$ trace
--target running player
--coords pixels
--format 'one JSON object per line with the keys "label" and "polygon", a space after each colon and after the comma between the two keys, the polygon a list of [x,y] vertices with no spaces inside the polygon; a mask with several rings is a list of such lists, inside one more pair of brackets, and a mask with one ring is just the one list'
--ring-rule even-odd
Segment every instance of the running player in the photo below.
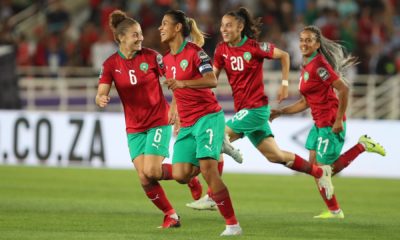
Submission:
{"label": "running player", "polygon": [[[162,59],[165,65],[166,79],[164,83],[172,90],[177,105],[181,126],[174,147],[174,153],[172,158],[174,179],[182,183],[186,183],[200,172],[209,186],[212,190],[212,198],[216,203],[221,214],[225,219],[226,227],[220,236],[241,235],[242,230],[236,218],[229,193],[218,172],[218,162],[224,137],[224,113],[211,89],[217,86],[217,80],[213,72],[209,57],[201,47],[204,43],[203,33],[198,29],[194,19],[188,18],[183,11],[171,10],[166,12],[159,28],[162,42],[168,45],[170,50]],[[193,42],[188,41],[189,36]]]}
{"label": "running player", "polygon": [[[100,76],[96,100],[96,104],[102,108],[106,107],[110,100],[109,93],[113,81],[121,99],[124,109],[127,137],[131,159],[138,173],[141,184],[147,196],[165,215],[161,228],[179,227],[180,223],[178,215],[168,200],[158,180],[172,180],[172,164],[162,164],[165,157],[169,155],[169,145],[171,134],[171,124],[175,123],[176,109],[171,106],[171,110],[163,95],[159,80],[164,68],[161,55],[154,50],[142,47],[143,37],[140,24],[120,10],[116,10],[110,14],[109,20],[115,39],[119,46],[119,50],[105,61]],[[192,194],[195,199],[201,197],[201,186],[196,176],[189,184],[192,190]]]}
{"label": "running player", "polygon": [[[333,175],[338,173],[346,167],[360,154],[365,151],[372,152],[385,156],[385,151],[383,147],[372,139],[365,135],[360,137],[358,143],[342,155],[340,154],[344,144],[346,129],[346,118],[345,114],[348,101],[348,87],[344,79],[344,71],[349,67],[356,63],[356,59],[350,55],[345,56],[343,47],[336,43],[325,38],[321,33],[320,29],[314,26],[306,26],[300,34],[300,50],[303,56],[303,67],[301,71],[299,88],[302,95],[301,99],[291,105],[276,110],[272,110],[271,116],[271,120],[285,114],[292,114],[300,112],[310,108],[314,122],[314,125],[310,131],[305,146],[310,152],[310,161],[319,165],[326,166],[332,166],[333,171]],[[344,214],[337,201],[334,194],[330,200],[326,198],[324,190],[319,188],[322,197],[329,209],[314,218],[344,218]]]}

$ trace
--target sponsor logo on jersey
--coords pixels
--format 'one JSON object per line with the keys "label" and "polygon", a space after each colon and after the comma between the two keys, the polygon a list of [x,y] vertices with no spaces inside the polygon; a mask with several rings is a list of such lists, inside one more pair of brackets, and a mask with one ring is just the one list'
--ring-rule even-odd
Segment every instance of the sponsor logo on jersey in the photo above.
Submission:
{"label": "sponsor logo on jersey", "polygon": [[260,42],[259,44],[261,49],[266,52],[269,52],[270,51],[270,47],[269,43],[265,42]]}
{"label": "sponsor logo on jersey", "polygon": [[330,76],[329,72],[327,71],[328,70],[322,67],[321,67],[317,69],[317,72],[319,76],[323,81],[327,80]]}
{"label": "sponsor logo on jersey", "polygon": [[156,58],[157,64],[158,64],[160,68],[164,68],[163,59],[161,54],[158,54]]}
{"label": "sponsor logo on jersey", "polygon": [[148,63],[144,62],[143,61],[140,65],[140,70],[141,70],[146,73],[147,73],[147,72],[149,68],[149,67]]}
{"label": "sponsor logo on jersey", "polygon": [[250,52],[245,52],[243,55],[243,57],[247,63],[248,62],[251,60],[252,56]]}
{"label": "sponsor logo on jersey", "polygon": [[304,72],[303,77],[304,81],[307,82],[309,78],[309,73],[308,72]]}
{"label": "sponsor logo on jersey", "polygon": [[181,67],[184,72],[188,66],[188,61],[185,59],[183,59],[180,63],[180,67]]}

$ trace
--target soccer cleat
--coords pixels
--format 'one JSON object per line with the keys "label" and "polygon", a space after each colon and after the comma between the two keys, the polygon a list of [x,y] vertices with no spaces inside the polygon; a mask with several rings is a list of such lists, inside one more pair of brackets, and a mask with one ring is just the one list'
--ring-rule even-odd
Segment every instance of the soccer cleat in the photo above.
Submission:
{"label": "soccer cleat", "polygon": [[186,204],[187,207],[197,210],[217,210],[217,205],[214,200],[213,200],[206,194],[205,196],[196,201],[189,203]]}
{"label": "soccer cleat", "polygon": [[238,222],[237,224],[233,225],[226,225],[226,229],[219,235],[221,236],[233,236],[242,235],[242,229],[239,224]]}
{"label": "soccer cleat", "polygon": [[330,199],[331,199],[334,193],[334,187],[331,180],[332,169],[331,166],[327,165],[322,165],[324,166],[319,166],[323,171],[323,172],[322,176],[318,179],[318,183],[320,187],[325,189],[326,198],[329,200]]}
{"label": "soccer cleat", "polygon": [[344,218],[344,214],[342,210],[339,210],[339,212],[335,213],[328,210],[321,213],[322,214],[313,217],[313,218],[320,219],[342,219]]}
{"label": "soccer cleat", "polygon": [[366,135],[364,135],[360,137],[358,143],[362,144],[367,152],[372,152],[380,154],[380,155],[385,156],[386,154],[386,152],[382,145],[381,145],[377,142]]}
{"label": "soccer cleat", "polygon": [[157,228],[176,228],[181,226],[180,222],[180,218],[178,215],[178,219],[171,218],[169,215],[165,215],[164,217],[163,224]]}
{"label": "soccer cleat", "polygon": [[188,187],[190,188],[193,199],[196,200],[200,199],[200,198],[202,194],[202,186],[197,176],[196,176],[191,179],[192,180],[188,183]]}
{"label": "soccer cleat", "polygon": [[239,149],[236,149],[231,143],[227,134],[225,134],[225,135],[222,147],[221,153],[224,153],[233,158],[236,162],[241,163],[243,162],[243,158],[242,154]]}

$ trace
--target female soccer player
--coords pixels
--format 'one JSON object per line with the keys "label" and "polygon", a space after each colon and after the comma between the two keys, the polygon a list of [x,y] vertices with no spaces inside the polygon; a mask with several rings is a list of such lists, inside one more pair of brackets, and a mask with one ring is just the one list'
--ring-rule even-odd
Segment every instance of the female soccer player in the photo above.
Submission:
{"label": "female soccer player", "polygon": [[[164,68],[161,55],[154,50],[142,47],[143,37],[140,24],[132,18],[127,17],[123,11],[115,10],[109,17],[110,26],[113,31],[115,39],[119,46],[119,50],[104,62],[99,81],[96,103],[101,108],[106,107],[110,99],[109,94],[112,82],[114,83],[122,102],[124,110],[128,143],[131,158],[139,176],[141,184],[147,196],[165,215],[161,228],[180,227],[179,218],[158,181],[163,180],[172,180],[172,164],[162,164],[164,158],[168,156],[171,128],[170,124],[174,123],[176,115],[176,109],[170,109],[163,95],[159,80]],[[198,199],[201,195],[201,186],[197,178],[193,178],[189,185],[192,190],[193,197]]]}
{"label": "female soccer player", "polygon": [[[310,161],[319,165],[332,166],[333,171],[333,175],[338,173],[346,167],[360,154],[365,151],[372,152],[385,156],[385,150],[381,145],[365,135],[360,137],[358,143],[342,155],[340,154],[344,144],[346,129],[346,119],[345,112],[347,107],[348,97],[348,88],[344,80],[344,70],[356,63],[355,58],[350,55],[345,56],[343,47],[336,43],[325,38],[321,33],[320,29],[314,26],[306,26],[300,34],[300,50],[303,56],[303,67],[301,72],[299,89],[302,96],[300,100],[293,104],[276,110],[272,110],[271,116],[271,120],[285,114],[294,114],[305,110],[310,107],[314,122],[314,125],[310,131],[305,146],[310,152]],[[314,217],[317,218],[344,218],[344,215],[337,202],[335,195],[330,199],[326,198],[323,189],[319,189],[320,193],[326,204],[329,210]]]}
{"label": "female soccer player", "polygon": [[[272,44],[264,42],[260,43],[255,40],[259,32],[260,25],[250,18],[250,14],[246,8],[239,8],[239,10],[230,12],[223,16],[220,30],[222,34],[223,42],[218,44],[214,56],[214,72],[218,78],[222,69],[225,69],[230,84],[232,88],[236,115],[226,123],[225,132],[227,132],[232,142],[244,136],[248,137],[252,143],[269,161],[282,164],[287,167],[297,171],[307,173],[319,179],[319,185],[326,190],[329,199],[333,193],[333,187],[330,179],[331,169],[325,166],[319,167],[306,161],[297,155],[292,153],[280,150],[275,141],[268,122],[270,111],[268,104],[268,99],[264,92],[263,76],[262,75],[263,71],[262,67],[264,58],[275,59],[280,59],[282,64],[282,86],[279,92],[278,100],[281,101],[289,95],[287,90],[288,82],[289,64],[289,55],[285,52],[277,48]],[[206,196],[186,206],[198,209],[212,209],[214,203]]]}
{"label": "female soccer player", "polygon": [[[184,12],[177,10],[171,10],[166,12],[159,28],[162,42],[168,45],[170,50],[162,59],[165,65],[166,79],[164,83],[172,90],[177,105],[181,126],[174,147],[173,162],[173,175],[175,180],[182,183],[186,183],[200,171],[208,185],[212,190],[212,196],[226,222],[226,229],[222,232],[221,236],[239,235],[243,232],[236,218],[229,193],[218,172],[218,162],[224,137],[224,114],[211,89],[217,85],[217,81],[212,69],[210,58],[201,47],[204,43],[204,37],[193,19],[187,17]],[[188,41],[189,36],[193,42]]]}

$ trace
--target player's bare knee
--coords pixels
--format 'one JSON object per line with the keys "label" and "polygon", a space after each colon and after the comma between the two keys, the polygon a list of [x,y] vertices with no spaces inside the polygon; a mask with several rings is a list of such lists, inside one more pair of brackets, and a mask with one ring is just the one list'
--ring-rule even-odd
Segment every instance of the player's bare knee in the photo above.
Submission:
{"label": "player's bare knee", "polygon": [[181,184],[185,184],[189,183],[191,178],[190,175],[181,173],[173,173],[173,179],[177,181],[177,182]]}
{"label": "player's bare knee", "polygon": [[153,167],[151,168],[146,168],[144,171],[144,175],[149,179],[154,180],[158,180],[160,179],[162,174],[161,169]]}

